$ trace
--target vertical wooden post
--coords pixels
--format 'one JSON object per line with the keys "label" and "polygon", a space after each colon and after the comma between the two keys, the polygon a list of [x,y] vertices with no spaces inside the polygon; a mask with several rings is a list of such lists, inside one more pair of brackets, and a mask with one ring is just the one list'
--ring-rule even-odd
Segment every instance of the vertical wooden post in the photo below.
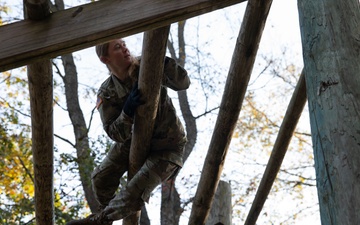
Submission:
{"label": "vertical wooden post", "polygon": [[[163,77],[164,59],[166,51],[166,45],[168,38],[170,26],[166,26],[155,30],[148,31],[144,33],[143,47],[142,51],[139,80],[139,88],[146,102],[146,103],[138,108],[135,116],[134,129],[133,133],[129,159],[129,179],[131,179],[141,167],[144,163],[148,155],[150,142],[152,135],[156,115],[159,102],[161,82]],[[135,215],[127,217],[123,221],[123,225],[134,225],[138,224],[140,212]]]}
{"label": "vertical wooden post", "polygon": [[360,156],[359,152],[360,148],[360,52],[360,5],[359,0],[347,0],[343,1],[331,0],[326,1],[298,0],[298,6],[304,65],[312,139],[314,154],[317,190],[320,210],[321,224],[340,224],[345,225],[360,224],[360,218],[359,214],[360,208]]}
{"label": "vertical wooden post", "polygon": [[53,147],[54,143],[53,138],[53,110],[52,106],[53,100],[53,88],[51,63],[47,59],[46,62],[40,62],[28,65],[28,73],[30,97],[32,133],[32,146],[34,170],[35,182],[35,202],[36,224],[39,225],[49,225],[54,224],[54,209],[53,186]]}
{"label": "vertical wooden post", "polygon": [[[30,98],[32,133],[32,146],[35,182],[35,202],[36,224],[39,225],[50,225],[54,224],[54,208],[53,185],[53,147],[54,143],[53,138],[53,87],[52,66],[50,60],[43,60],[27,66]],[[36,20],[44,19],[50,14],[48,0],[24,0],[24,6],[25,18]]]}
{"label": "vertical wooden post", "polygon": [[214,200],[212,204],[209,216],[205,224],[206,225],[215,225],[219,224],[226,225],[231,225],[232,223],[232,212],[231,191],[231,187],[230,183],[220,180],[215,193]]}

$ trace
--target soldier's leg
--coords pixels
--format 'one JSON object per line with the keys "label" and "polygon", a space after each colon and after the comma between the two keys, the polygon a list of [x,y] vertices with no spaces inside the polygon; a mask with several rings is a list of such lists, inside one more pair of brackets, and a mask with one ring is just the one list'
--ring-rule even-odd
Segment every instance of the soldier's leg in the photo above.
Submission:
{"label": "soldier's leg", "polygon": [[147,202],[149,198],[151,193],[162,181],[167,179],[173,175],[179,168],[179,166],[171,162],[163,160],[155,156],[150,156],[139,171],[130,181],[125,188],[121,190],[119,194],[109,202],[109,205],[105,209],[105,213],[107,214],[107,218],[111,220],[118,220],[126,217],[132,214],[141,209],[145,201]]}
{"label": "soldier's leg", "polygon": [[123,175],[128,169],[129,149],[120,143],[114,143],[111,147],[107,155],[99,166],[96,167],[92,174],[92,179],[93,189],[95,193],[95,197],[101,205],[103,207],[107,206],[109,202],[115,195],[115,193],[120,183],[120,179]]}

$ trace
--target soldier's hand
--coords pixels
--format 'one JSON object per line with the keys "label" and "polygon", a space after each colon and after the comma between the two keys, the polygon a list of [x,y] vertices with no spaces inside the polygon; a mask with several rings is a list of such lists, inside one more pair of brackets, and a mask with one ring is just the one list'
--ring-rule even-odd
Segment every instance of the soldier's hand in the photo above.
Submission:
{"label": "soldier's hand", "polygon": [[124,113],[130,117],[133,117],[138,106],[139,106],[145,103],[141,98],[141,93],[139,89],[138,88],[138,83],[136,82],[133,87],[124,105],[123,109]]}

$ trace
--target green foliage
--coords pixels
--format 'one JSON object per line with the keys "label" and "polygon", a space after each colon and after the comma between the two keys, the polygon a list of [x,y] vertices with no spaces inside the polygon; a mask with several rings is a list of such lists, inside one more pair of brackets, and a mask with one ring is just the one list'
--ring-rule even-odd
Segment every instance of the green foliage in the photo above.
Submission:
{"label": "green foliage", "polygon": [[[32,160],[30,119],[29,98],[25,68],[18,70],[9,71],[1,73],[0,80],[0,87],[6,91],[0,98],[0,176],[0,224],[12,225],[26,223],[33,224],[35,216],[34,210],[34,177]],[[72,198],[67,198],[67,192],[62,185],[61,188],[54,191],[55,215],[56,224],[64,224],[72,218],[77,217],[86,204],[84,199],[80,197],[82,193],[77,190]],[[64,163],[71,163],[70,157],[66,158],[65,156],[60,158],[59,164]],[[57,174],[61,171],[56,169]]]}
{"label": "green foliage", "polygon": [[[3,117],[1,119],[2,122],[0,126],[0,170],[2,171],[0,174],[0,200],[2,203],[0,206],[0,220],[2,224],[18,224],[17,221],[23,221],[23,218],[33,213],[34,197],[33,174],[32,168],[31,141],[29,138],[29,127],[25,126],[19,126],[18,114],[11,108],[2,108],[2,111],[7,113],[2,113]],[[15,127],[18,129],[12,129],[9,127]]]}

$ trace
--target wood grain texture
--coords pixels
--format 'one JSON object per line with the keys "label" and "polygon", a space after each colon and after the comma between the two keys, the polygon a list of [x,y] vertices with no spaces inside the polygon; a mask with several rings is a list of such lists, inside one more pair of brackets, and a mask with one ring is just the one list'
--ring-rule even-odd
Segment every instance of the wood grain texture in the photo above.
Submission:
{"label": "wood grain texture", "polygon": [[34,63],[28,66],[28,74],[31,112],[32,142],[32,149],[35,180],[35,200],[36,222],[37,225],[49,225],[54,224],[54,209],[53,186],[53,173],[54,169],[53,164],[54,156],[53,149],[54,145],[53,134],[53,94],[52,65],[48,59],[40,62]]}
{"label": "wood grain texture", "polygon": [[316,177],[319,200],[321,224],[340,224],[345,225],[360,224],[360,186],[360,100],[360,4],[358,0],[350,0],[338,1],[334,0],[322,1],[302,0],[298,2],[300,27],[301,32],[306,83],[309,106],[309,111],[315,163]]}
{"label": "wood grain texture", "polygon": [[249,0],[234,51],[222,99],[218,116],[209,148],[202,171],[200,181],[195,196],[189,220],[189,225],[200,225],[204,224],[209,213],[210,208],[222,171],[230,142],[236,123],[238,119],[254,63],[260,41],[272,0]]}
{"label": "wood grain texture", "polygon": [[[164,59],[166,51],[166,46],[170,29],[170,25],[153,30],[144,33],[143,46],[141,60],[139,80],[139,89],[145,102],[145,104],[138,107],[135,115],[134,128],[129,157],[129,161],[128,182],[137,173],[144,163],[149,154],[151,140],[159,103],[161,82],[163,77],[164,63]],[[139,220],[140,213],[139,213],[124,218],[123,225],[137,225]]]}
{"label": "wood grain texture", "polygon": [[[27,70],[29,88],[31,115],[32,141],[32,148],[34,172],[35,182],[34,181],[35,191],[35,212],[37,225],[50,225],[54,224],[55,217],[53,189],[54,152],[53,151],[54,146],[53,133],[53,86],[52,65],[49,59],[44,59],[28,65]],[[25,4],[24,17],[30,20],[40,20],[45,19],[50,14],[48,1],[44,0],[25,0],[24,3]]]}
{"label": "wood grain texture", "polygon": [[220,180],[220,181],[217,188],[211,208],[210,213],[205,225],[231,225],[232,223],[232,206],[231,195],[232,195],[230,183]]}
{"label": "wood grain texture", "polygon": [[24,65],[39,59],[50,58],[83,49],[116,38],[123,37],[164,26],[176,22],[242,2],[245,0],[179,0],[175,1],[165,0],[108,0],[104,1],[99,1],[53,13],[45,20],[37,21],[25,20],[0,27],[0,71],[3,71]]}

